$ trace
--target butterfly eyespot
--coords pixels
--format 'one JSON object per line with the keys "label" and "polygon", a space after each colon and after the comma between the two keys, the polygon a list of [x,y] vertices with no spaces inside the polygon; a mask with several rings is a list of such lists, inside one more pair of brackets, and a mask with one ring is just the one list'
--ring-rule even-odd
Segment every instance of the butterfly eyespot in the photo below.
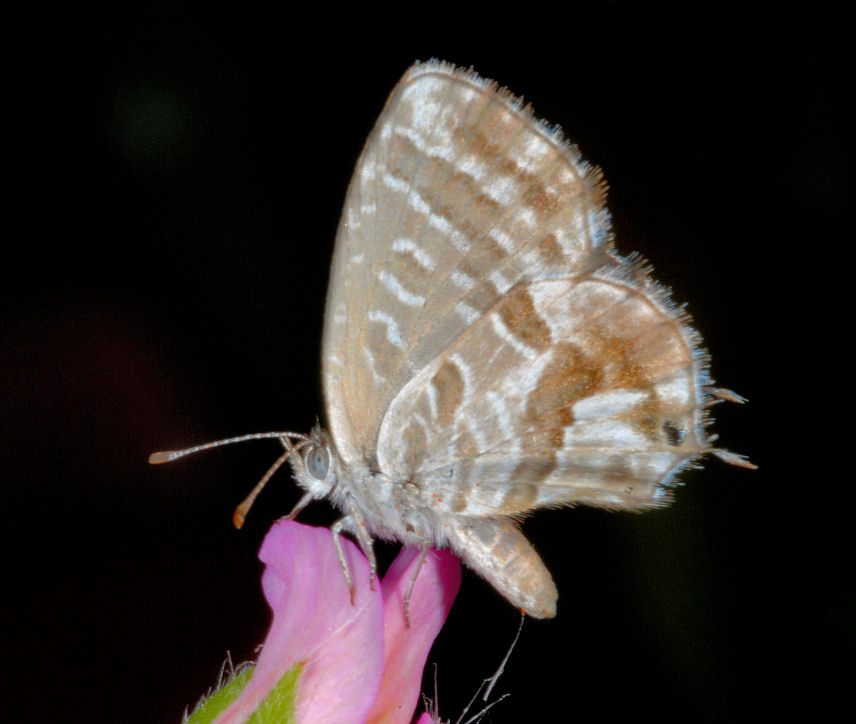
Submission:
{"label": "butterfly eyespot", "polygon": [[662,429],[665,434],[668,441],[671,445],[676,446],[681,444],[685,435],[685,431],[668,421],[663,423]]}
{"label": "butterfly eyespot", "polygon": [[326,477],[329,470],[330,459],[328,449],[324,446],[319,446],[311,449],[305,456],[305,467],[308,473],[314,478],[318,480],[322,480]]}

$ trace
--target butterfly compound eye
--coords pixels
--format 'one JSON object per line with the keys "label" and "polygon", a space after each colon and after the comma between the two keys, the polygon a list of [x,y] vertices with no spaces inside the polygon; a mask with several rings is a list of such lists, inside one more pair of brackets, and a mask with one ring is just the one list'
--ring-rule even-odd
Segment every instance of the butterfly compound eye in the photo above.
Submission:
{"label": "butterfly compound eye", "polygon": [[310,449],[305,458],[306,469],[311,476],[318,480],[323,480],[326,476],[328,472],[330,459],[328,450],[324,445]]}

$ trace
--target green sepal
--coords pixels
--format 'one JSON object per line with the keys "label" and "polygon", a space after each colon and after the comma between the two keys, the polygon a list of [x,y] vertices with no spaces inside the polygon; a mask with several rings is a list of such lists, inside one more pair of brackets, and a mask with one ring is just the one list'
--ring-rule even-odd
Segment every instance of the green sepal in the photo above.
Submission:
{"label": "green sepal", "polygon": [[[246,724],[294,724],[295,719],[294,707],[298,680],[302,669],[302,664],[298,664],[282,676],[248,720]],[[248,667],[243,669],[225,684],[202,702],[186,721],[186,724],[210,724],[236,699],[246,686],[252,675],[255,667]]]}

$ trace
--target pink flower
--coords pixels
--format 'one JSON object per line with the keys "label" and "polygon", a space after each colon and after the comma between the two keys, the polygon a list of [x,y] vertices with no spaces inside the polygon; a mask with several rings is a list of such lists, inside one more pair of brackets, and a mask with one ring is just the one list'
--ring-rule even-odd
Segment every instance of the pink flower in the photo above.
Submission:
{"label": "pink flower", "polygon": [[347,540],[342,541],[355,589],[353,602],[334,548],[331,531],[282,520],[270,528],[258,556],[267,565],[262,578],[263,591],[273,611],[273,621],[251,679],[242,692],[216,720],[216,724],[244,723],[287,672],[297,675],[294,711],[296,724],[328,723],[333,724],[409,724],[418,699],[423,668],[431,646],[446,618],[460,585],[460,564],[451,552],[431,550],[418,573],[409,606],[410,629],[404,622],[404,596],[414,574],[419,555],[418,548],[403,548],[376,590],[371,590],[368,561],[356,545]]}

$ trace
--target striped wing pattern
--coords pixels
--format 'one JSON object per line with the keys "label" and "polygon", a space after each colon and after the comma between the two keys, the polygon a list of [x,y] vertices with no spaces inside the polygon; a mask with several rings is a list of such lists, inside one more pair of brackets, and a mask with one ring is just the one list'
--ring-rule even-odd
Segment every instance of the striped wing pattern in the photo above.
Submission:
{"label": "striped wing pattern", "polygon": [[436,63],[413,67],[391,95],[365,147],[347,195],[331,277],[324,351],[324,377],[331,432],[345,461],[419,483],[443,497],[452,512],[477,515],[512,514],[540,506],[581,502],[609,507],[644,508],[666,501],[661,485],[703,449],[701,363],[695,336],[665,295],[637,263],[619,258],[612,250],[602,180],[557,133],[538,122],[515,98],[473,75]]}
{"label": "striped wing pattern", "polygon": [[424,535],[435,544],[448,544],[509,599],[538,616],[554,615],[556,594],[550,575],[513,520],[538,507],[580,504],[639,511],[667,503],[674,474],[709,448],[704,431],[707,381],[703,354],[683,315],[637,259],[620,257],[613,248],[602,179],[557,132],[541,123],[513,96],[470,72],[433,62],[414,66],[393,90],[364,148],[348,190],[332,265],[323,348],[323,376],[328,421],[350,500],[373,533],[411,542]]}

